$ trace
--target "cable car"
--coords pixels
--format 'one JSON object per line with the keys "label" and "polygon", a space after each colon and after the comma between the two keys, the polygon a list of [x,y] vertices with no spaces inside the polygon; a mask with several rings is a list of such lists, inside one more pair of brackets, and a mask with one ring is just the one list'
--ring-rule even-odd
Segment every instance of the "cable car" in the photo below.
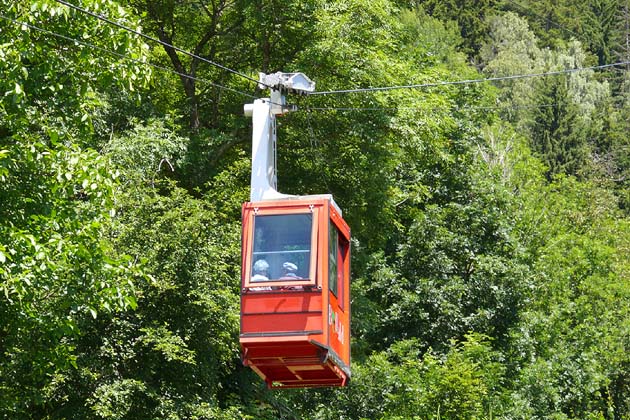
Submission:
{"label": "cable car", "polygon": [[350,265],[350,230],[331,198],[305,198],[294,200],[251,202],[243,204],[243,265],[241,308],[241,330],[240,339],[244,363],[249,366],[271,387],[344,386],[350,377],[350,331],[349,327],[350,311],[349,287]]}
{"label": "cable car", "polygon": [[252,116],[254,121],[252,156],[252,186],[251,201],[242,205],[242,263],[240,343],[243,363],[259,375],[270,388],[297,388],[347,385],[350,377],[350,229],[331,195],[291,196],[277,192],[275,186],[275,116],[284,111],[276,108],[284,99],[271,96],[272,100],[257,100],[245,108],[247,114]]}

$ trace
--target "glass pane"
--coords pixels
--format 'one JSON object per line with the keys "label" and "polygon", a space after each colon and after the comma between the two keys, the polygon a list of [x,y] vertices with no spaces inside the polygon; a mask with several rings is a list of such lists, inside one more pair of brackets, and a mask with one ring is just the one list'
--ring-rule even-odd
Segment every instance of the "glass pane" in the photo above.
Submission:
{"label": "glass pane", "polygon": [[338,296],[338,272],[337,268],[338,262],[337,263],[338,249],[338,233],[336,228],[331,222],[329,230],[329,287],[331,292],[336,296]]}
{"label": "glass pane", "polygon": [[309,278],[311,248],[312,214],[272,215],[255,216],[254,227],[254,238],[252,275],[251,282],[257,282],[271,280],[281,280],[304,279]]}

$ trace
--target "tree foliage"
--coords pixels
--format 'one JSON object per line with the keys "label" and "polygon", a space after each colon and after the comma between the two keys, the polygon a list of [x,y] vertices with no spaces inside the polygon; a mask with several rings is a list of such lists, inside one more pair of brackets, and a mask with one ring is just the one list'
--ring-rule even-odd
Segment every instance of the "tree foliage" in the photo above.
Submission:
{"label": "tree foliage", "polygon": [[[386,0],[193,2],[88,0],[75,5],[161,40],[161,45],[54,0],[15,0],[0,9],[0,293],[0,417],[59,419],[469,419],[492,418],[621,419],[630,417],[630,320],[627,69],[599,71],[580,69],[622,57],[628,32],[626,2],[603,0],[577,6],[570,2],[407,2]],[[238,344],[240,276],[240,207],[248,198],[250,120],[242,115],[243,104],[264,93],[254,84],[257,72],[304,71],[324,94],[289,99],[300,107],[278,121],[279,190],[292,194],[332,193],[352,228],[352,380],[349,388],[271,392],[240,361]],[[440,82],[540,73],[580,68],[571,74],[480,83],[444,84]],[[343,93],[334,91],[398,85],[396,89]]]}
{"label": "tree foliage", "polygon": [[[123,36],[53,3],[45,2],[12,2],[3,10],[1,67],[4,75],[0,87],[3,97],[0,113],[0,175],[1,179],[0,276],[3,298],[0,304],[3,322],[1,338],[3,355],[0,368],[3,373],[0,399],[2,412],[9,417],[45,417],[53,405],[57,384],[64,372],[77,368],[77,341],[82,332],[81,325],[86,319],[135,307],[134,287],[141,273],[126,255],[115,256],[104,235],[104,229],[114,212],[114,194],[118,173],[105,158],[86,146],[96,144],[107,113],[107,93],[113,86],[129,93],[147,74],[143,68],[125,62],[86,55],[85,45],[72,42],[68,38],[93,39],[99,47],[142,57],[143,45],[129,36]],[[111,11],[122,19],[134,20],[113,2],[93,2],[93,7]]]}

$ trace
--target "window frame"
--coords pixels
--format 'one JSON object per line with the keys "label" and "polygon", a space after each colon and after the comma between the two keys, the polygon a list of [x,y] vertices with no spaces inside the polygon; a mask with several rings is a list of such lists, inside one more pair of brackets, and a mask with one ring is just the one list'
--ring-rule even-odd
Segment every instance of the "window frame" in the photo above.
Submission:
{"label": "window frame", "polygon": [[[310,206],[312,207],[300,208],[293,207],[289,208],[254,208],[249,215],[247,237],[249,241],[245,261],[243,287],[247,289],[251,289],[264,287],[301,286],[316,286],[317,260],[317,256],[319,251],[317,242],[318,234],[320,209],[316,206]],[[269,216],[298,215],[301,214],[309,214],[312,216],[311,229],[309,268],[308,278],[289,280],[279,280],[279,279],[264,281],[251,281],[253,268],[254,258],[255,221],[257,216]]]}
{"label": "window frame", "polygon": [[[339,286],[339,238],[340,234],[335,224],[330,219],[328,226],[328,289],[338,300],[340,299]],[[332,267],[333,250],[331,249],[333,244],[335,245],[334,254],[334,261],[335,269],[333,274]],[[335,240],[333,242],[333,235]],[[333,288],[333,283],[335,287]]]}
{"label": "window frame", "polygon": [[338,237],[337,252],[337,268],[338,278],[337,276],[339,294],[337,298],[340,309],[345,312],[346,310],[346,293],[349,293],[349,283],[346,282],[346,277],[351,274],[345,270],[349,266],[350,252],[349,254],[350,247],[350,243],[340,230],[337,228]]}
{"label": "window frame", "polygon": [[[335,220],[332,217],[329,221],[328,234],[327,256],[328,262],[328,291],[335,297],[338,307],[344,312],[346,307],[345,300],[347,291],[346,276],[349,276],[346,270],[350,256],[349,252],[350,248],[350,242]],[[335,279],[336,287],[334,291],[331,286],[332,282],[330,261],[331,251],[330,247],[331,243],[331,233],[333,229],[336,233],[336,275]]]}

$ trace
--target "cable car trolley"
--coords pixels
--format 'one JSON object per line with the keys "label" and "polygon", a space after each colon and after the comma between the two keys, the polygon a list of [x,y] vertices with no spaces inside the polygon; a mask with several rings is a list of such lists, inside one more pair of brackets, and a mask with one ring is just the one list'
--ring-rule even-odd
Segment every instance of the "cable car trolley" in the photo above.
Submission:
{"label": "cable car trolley", "polygon": [[313,91],[314,83],[301,73],[277,73],[260,76],[261,84],[271,88],[271,99],[256,99],[253,104],[245,104],[245,114],[253,118],[251,193],[250,201],[242,205],[242,263],[240,343],[243,363],[251,368],[272,388],[346,386],[350,377],[350,229],[342,217],[342,212],[329,194],[320,195],[292,196],[279,193],[276,188],[275,142],[275,117],[291,110],[285,103],[285,92],[302,93]]}

